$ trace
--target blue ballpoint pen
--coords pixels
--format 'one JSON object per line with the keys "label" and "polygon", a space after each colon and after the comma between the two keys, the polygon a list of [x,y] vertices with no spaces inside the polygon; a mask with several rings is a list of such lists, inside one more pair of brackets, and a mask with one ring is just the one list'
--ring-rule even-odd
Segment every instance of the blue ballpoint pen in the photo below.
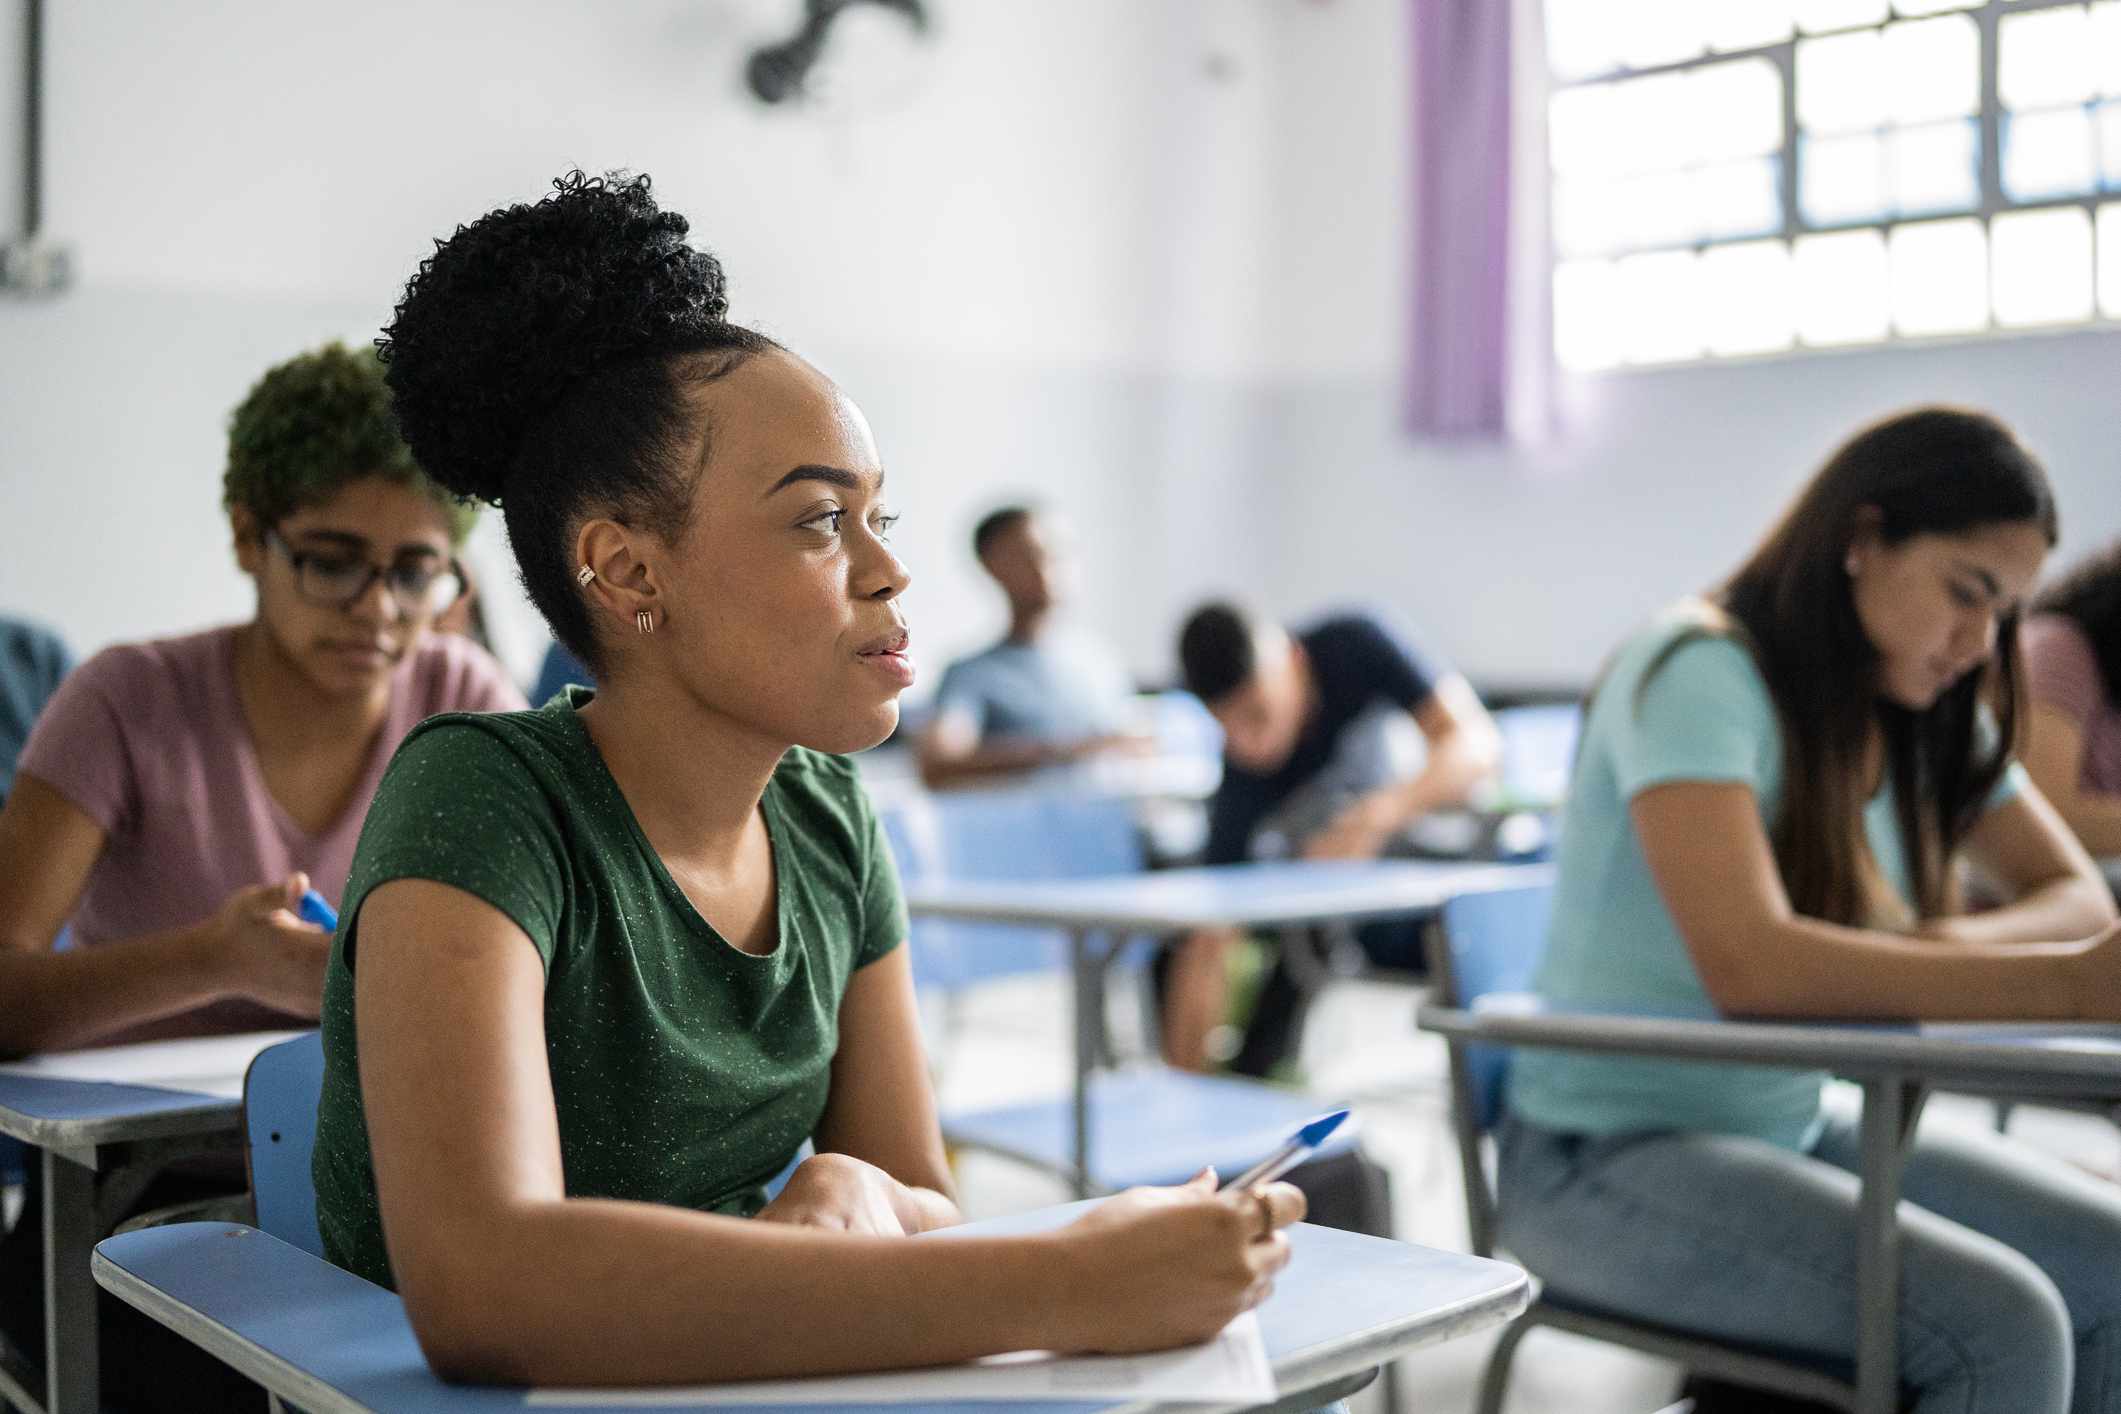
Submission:
{"label": "blue ballpoint pen", "polygon": [[320,893],[313,888],[304,891],[298,903],[297,913],[299,917],[330,932],[336,932],[339,922],[337,913]]}
{"label": "blue ballpoint pen", "polygon": [[1306,1159],[1347,1119],[1350,1111],[1343,1109],[1322,1116],[1308,1123],[1266,1158],[1225,1185],[1225,1191],[1249,1189],[1255,1185],[1275,1180]]}

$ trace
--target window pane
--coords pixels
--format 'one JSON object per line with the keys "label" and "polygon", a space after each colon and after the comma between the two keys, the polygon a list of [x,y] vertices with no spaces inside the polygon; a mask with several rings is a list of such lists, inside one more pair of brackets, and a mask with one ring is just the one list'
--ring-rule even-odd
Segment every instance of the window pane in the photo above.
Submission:
{"label": "window pane", "polygon": [[1622,187],[1611,180],[1591,178],[1558,182],[1554,188],[1552,219],[1553,235],[1557,250],[1568,257],[1613,253],[1625,244],[1630,217],[1623,201]]}
{"label": "window pane", "polygon": [[1754,156],[1778,151],[1782,140],[1782,87],[1780,70],[1763,58],[1705,66],[1695,72],[1685,99],[1692,111],[1690,122],[1698,137],[1696,152],[1703,161]]}
{"label": "window pane", "polygon": [[1666,251],[1627,257],[1615,263],[1627,314],[1623,329],[1623,355],[1631,363],[1665,362],[1697,357],[1704,351],[1697,257],[1692,251]]}
{"label": "window pane", "polygon": [[1933,19],[1892,25],[1884,31],[1882,49],[1889,116],[1899,122],[1920,122],[1975,113],[1980,103],[1979,31],[1971,19],[1962,15],[1948,15]]}
{"label": "window pane", "polygon": [[1565,367],[1581,370],[1607,368],[1619,363],[1618,333],[1625,325],[1626,311],[1614,265],[1600,260],[1559,263],[1554,272],[1554,333],[1557,360]]}
{"label": "window pane", "polygon": [[2097,178],[2091,115],[2080,107],[2045,112],[2012,114],[2004,120],[2002,132],[2003,154],[2002,179],[2005,192],[2016,201],[2028,201],[2083,193],[2092,189]]}
{"label": "window pane", "polygon": [[1779,161],[1774,158],[1759,158],[1704,168],[1695,176],[1695,203],[1704,237],[1724,238],[1775,233],[1782,228],[1783,218],[1779,179]]}
{"label": "window pane", "polygon": [[1973,120],[1904,129],[1888,135],[1886,142],[1889,194],[1894,209],[1905,216],[1970,209],[1979,203],[1978,130]]}
{"label": "window pane", "polygon": [[2107,96],[2121,96],[2121,0],[2100,0],[2092,6],[2091,39],[2092,64],[2098,91]]}
{"label": "window pane", "polygon": [[1793,11],[1799,29],[1806,33],[1820,33],[1881,22],[1887,18],[1887,0],[1795,0]]}
{"label": "window pane", "polygon": [[2016,109],[2049,107],[2085,101],[2093,96],[2094,76],[2089,17],[2085,9],[2076,6],[2006,15],[1999,21],[1998,95],[2005,106]]}
{"label": "window pane", "polygon": [[1549,153],[1551,166],[1557,174],[1583,174],[1617,171],[1624,149],[1621,145],[1621,111],[1612,83],[1561,89],[1549,99]]}
{"label": "window pane", "polygon": [[1727,355],[1759,353],[1788,348],[1795,338],[1791,266],[1788,248],[1781,241],[1760,241],[1711,248],[1700,257],[1699,276],[1706,346],[1712,354]]}
{"label": "window pane", "polygon": [[1878,31],[1866,31],[1798,43],[1796,51],[1796,96],[1800,125],[1814,132],[1836,132],[1875,128],[1885,119],[1885,87],[1880,83],[1882,38]]}
{"label": "window pane", "polygon": [[1915,336],[1974,331],[1988,323],[1987,238],[1980,221],[1969,218],[1899,226],[1889,236],[1892,315],[1896,333]]}
{"label": "window pane", "polygon": [[1616,31],[1609,18],[1610,0],[1546,0],[1546,48],[1549,67],[1556,76],[1564,78],[1584,77],[1606,72],[1617,65]]}
{"label": "window pane", "polygon": [[1817,226],[1880,219],[1887,214],[1883,141],[1873,134],[1848,137],[1802,140],[1800,167],[1800,205],[1806,221]]}
{"label": "window pane", "polygon": [[2096,109],[2095,126],[2096,136],[2100,157],[2101,183],[2109,189],[2121,188],[2121,103],[2105,103]]}
{"label": "window pane", "polygon": [[1793,261],[1798,336],[1805,344],[1818,346],[1874,341],[1885,337],[1888,326],[1888,274],[1885,242],[1879,230],[1866,230],[1802,237],[1796,242]]}
{"label": "window pane", "polygon": [[2109,203],[2100,207],[2097,214],[2097,253],[2099,310],[2107,318],[2121,318],[2121,203]]}
{"label": "window pane", "polygon": [[[1557,170],[1635,172],[1669,170],[1692,162],[1699,137],[1689,104],[1692,74],[1679,72],[1598,85],[1591,89],[1565,90],[1557,99],[1573,93],[1603,92],[1606,107],[1599,112],[1594,104],[1590,123],[1583,123],[1573,107],[1556,119],[1550,106],[1550,125],[1566,118],[1573,126],[1566,138],[1569,167],[1557,163]],[[1565,141],[1561,130],[1550,130],[1550,146]],[[1593,134],[1601,150],[1592,152]]]}
{"label": "window pane", "polygon": [[1701,236],[1701,214],[1696,202],[1696,185],[1692,174],[1677,171],[1643,175],[1617,183],[1615,190],[1622,219],[1621,244],[1633,249],[1691,243]]}
{"label": "window pane", "polygon": [[2090,317],[2093,303],[2092,235],[2090,214],[2079,207],[1997,215],[1991,226],[1992,295],[1996,321],[2003,325],[2026,325],[2078,321]]}
{"label": "window pane", "polygon": [[1712,51],[1725,52],[1779,43],[1790,38],[1793,24],[1791,0],[1718,0],[1718,3],[1700,5],[1706,37]]}
{"label": "window pane", "polygon": [[1624,0],[1607,8],[1608,21],[1613,27],[1620,60],[1627,67],[1646,68],[1698,57],[1705,49],[1698,0]]}

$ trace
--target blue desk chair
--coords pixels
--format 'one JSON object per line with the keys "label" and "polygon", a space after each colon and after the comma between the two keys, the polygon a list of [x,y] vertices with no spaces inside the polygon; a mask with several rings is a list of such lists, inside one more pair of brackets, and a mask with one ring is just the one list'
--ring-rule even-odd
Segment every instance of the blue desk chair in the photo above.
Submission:
{"label": "blue desk chair", "polygon": [[[1543,1325],[1661,1357],[1708,1377],[1853,1411],[1857,1408],[1854,1385],[1770,1351],[1725,1345],[1692,1334],[1600,1311],[1548,1286],[1506,1329],[1490,1358],[1480,1391],[1479,1414],[1500,1414],[1515,1348],[1528,1332]],[[1438,1000],[1452,1007],[1472,1007],[1487,995],[1530,991],[1546,941],[1552,910],[1552,887],[1544,885],[1457,897],[1445,905],[1431,933],[1431,973]],[[1492,1257],[1496,1240],[1496,1198],[1482,1144],[1502,1118],[1508,1077],[1509,1049],[1449,1041],[1452,1119],[1460,1155],[1472,1248],[1476,1255]]]}
{"label": "blue desk chair", "polygon": [[[1252,1164],[1325,1106],[1315,1098],[1246,1080],[1195,1075],[1154,1063],[1098,1075],[1092,1085],[1089,1180],[1097,1192],[1182,1181],[1209,1163],[1227,1175]],[[934,797],[884,811],[885,829],[903,876],[1050,880],[1129,873],[1143,868],[1141,842],[1127,801],[995,793]],[[923,919],[911,931],[912,962],[918,987],[953,1003],[979,984],[1032,973],[1064,973],[1070,965],[1065,939],[1058,931]],[[942,1115],[942,1129],[950,1144],[995,1153],[1072,1179],[1071,1103],[1059,1098]],[[1382,1173],[1365,1164],[1369,1177],[1357,1221],[1374,1234],[1389,1233],[1389,1204]],[[1143,971],[1150,949],[1138,940],[1108,939],[1106,967]],[[1360,1153],[1346,1125],[1313,1164]]]}
{"label": "blue desk chair", "polygon": [[311,1165],[323,1068],[320,1034],[311,1033],[268,1047],[254,1058],[245,1078],[243,1112],[249,1178],[258,1228],[316,1257],[324,1255],[317,1223]]}

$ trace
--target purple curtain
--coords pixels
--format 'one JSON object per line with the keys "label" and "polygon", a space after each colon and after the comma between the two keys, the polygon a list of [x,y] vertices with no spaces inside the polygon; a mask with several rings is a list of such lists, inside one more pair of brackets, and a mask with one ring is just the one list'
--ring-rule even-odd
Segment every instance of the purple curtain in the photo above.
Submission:
{"label": "purple curtain", "polygon": [[1508,431],[1511,376],[1510,282],[1512,151],[1512,0],[1412,0],[1414,81],[1414,278],[1406,394],[1409,429],[1422,436],[1501,437]]}

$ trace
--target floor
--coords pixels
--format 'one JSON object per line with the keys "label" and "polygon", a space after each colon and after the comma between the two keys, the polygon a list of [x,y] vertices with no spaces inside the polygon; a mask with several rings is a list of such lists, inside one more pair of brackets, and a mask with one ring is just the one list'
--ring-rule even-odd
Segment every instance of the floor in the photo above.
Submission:
{"label": "floor", "polygon": [[[1330,988],[1313,1012],[1302,1064],[1320,1094],[1369,1097],[1357,1105],[1367,1148],[1392,1170],[1399,1238],[1464,1251],[1467,1235],[1448,1115],[1442,1043],[1412,1030],[1416,992],[1402,985],[1345,981]],[[937,1051],[944,1108],[1060,1093],[1067,1077],[1067,1001],[1060,987],[1038,981],[986,987],[961,1011]],[[1555,1332],[1537,1332],[1519,1348],[1506,1414],[1656,1414],[1674,1407],[1678,1374],[1670,1364]],[[1403,1364],[1400,1408],[1408,1414],[1456,1414],[1470,1409],[1493,1336],[1433,1347]],[[2121,1174],[2121,1131],[2099,1118],[2046,1111],[2019,1111],[2012,1132],[2100,1173]],[[959,1174],[965,1205],[974,1217],[1065,1199],[1060,1185],[1005,1161],[973,1155],[963,1159]],[[1986,1124],[1987,1106],[1940,1096],[1925,1113],[1924,1124]],[[1356,1414],[1388,1414],[1375,1387],[1353,1400]],[[1115,1018],[1124,1031],[1130,1009],[1119,1006]]]}

